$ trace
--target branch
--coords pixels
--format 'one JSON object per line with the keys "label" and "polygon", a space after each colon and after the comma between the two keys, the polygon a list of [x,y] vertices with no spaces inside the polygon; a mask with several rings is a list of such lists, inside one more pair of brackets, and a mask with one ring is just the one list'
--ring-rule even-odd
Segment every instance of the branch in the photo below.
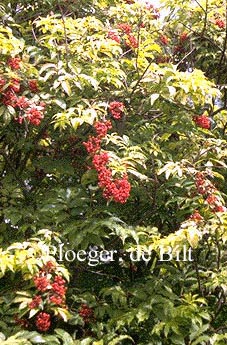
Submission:
{"label": "branch", "polygon": [[227,46],[227,2],[226,5],[226,11],[225,15],[226,19],[225,36],[224,42],[223,45],[222,53],[219,63],[220,68],[218,68],[219,74],[218,72],[217,83],[218,85],[219,83],[223,73],[222,72],[221,66],[223,61],[225,57],[225,54]]}

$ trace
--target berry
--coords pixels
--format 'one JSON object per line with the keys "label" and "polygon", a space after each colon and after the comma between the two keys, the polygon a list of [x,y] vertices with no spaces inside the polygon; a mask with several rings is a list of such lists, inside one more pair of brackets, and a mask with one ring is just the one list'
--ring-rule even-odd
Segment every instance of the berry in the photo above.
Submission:
{"label": "berry", "polygon": [[215,21],[215,25],[216,25],[220,28],[224,28],[225,26],[225,25],[224,21],[220,19],[216,19]]}
{"label": "berry", "polygon": [[108,34],[108,38],[109,38],[117,42],[118,43],[122,42],[121,41],[120,37],[114,32],[113,31],[109,31]]}
{"label": "berry", "polygon": [[21,59],[19,57],[15,57],[13,58],[9,58],[7,62],[8,66],[12,67],[11,68],[11,69],[16,70],[20,69],[20,67]]}
{"label": "berry", "polygon": [[138,48],[138,44],[139,46],[138,41],[137,39],[134,35],[130,34],[127,36],[126,45],[129,46],[133,48]]}
{"label": "berry", "polygon": [[29,82],[28,80],[28,85],[30,90],[33,92],[38,92],[38,85],[37,80],[30,80]]}
{"label": "berry", "polygon": [[198,115],[200,116],[195,115],[193,118],[194,122],[200,127],[206,129],[210,129],[211,125],[211,121],[207,116],[203,115]]}
{"label": "berry", "polygon": [[55,294],[57,295],[54,295],[50,296],[49,301],[54,304],[59,306],[63,304],[64,300],[62,296]]}
{"label": "berry", "polygon": [[217,206],[215,206],[214,211],[215,212],[226,212],[227,210],[227,208],[225,206],[221,205]]}
{"label": "berry", "polygon": [[195,221],[202,221],[203,219],[203,218],[198,211],[199,210],[195,210],[193,214],[188,218]]}
{"label": "berry", "polygon": [[43,115],[42,113],[37,106],[34,106],[30,108],[26,111],[27,118],[29,122],[30,123],[36,126],[39,126],[42,119],[43,119]]}
{"label": "berry", "polygon": [[101,147],[100,148],[101,141],[100,139],[93,136],[90,136],[87,142],[83,142],[83,144],[85,147],[88,153],[92,155],[99,151]]}
{"label": "berry", "polygon": [[0,76],[0,90],[1,92],[3,88],[6,83],[6,81],[4,80],[5,79]]}
{"label": "berry", "polygon": [[[54,263],[50,261],[49,261],[43,266],[42,271],[48,273],[49,273],[53,271],[54,271],[55,267],[56,267],[55,263]],[[45,133],[45,137],[43,134],[43,139],[44,137],[46,138],[48,137],[48,133]]]}
{"label": "berry", "polygon": [[42,292],[44,292],[48,289],[50,285],[50,281],[48,280],[46,276],[40,276],[42,277],[37,276],[35,277],[34,278],[34,283],[37,289],[38,290]]}
{"label": "berry", "polygon": [[41,296],[37,295],[39,296],[35,296],[32,300],[33,301],[28,304],[29,309],[34,309],[38,307],[40,307],[38,306],[42,303],[42,299]]}
{"label": "berry", "polygon": [[12,79],[10,83],[10,84],[9,88],[15,92],[16,93],[18,93],[20,90],[20,81],[17,79]]}
{"label": "berry", "polygon": [[94,315],[93,309],[92,309],[85,304],[82,304],[78,312],[79,315],[83,318],[84,322],[89,322]]}
{"label": "berry", "polygon": [[121,102],[114,101],[109,104],[109,108],[110,112],[114,118],[118,120],[119,119],[121,118],[123,114],[122,114],[124,110],[124,104]]}
{"label": "berry", "polygon": [[93,165],[98,172],[102,172],[103,169],[106,165],[108,163],[109,157],[107,153],[100,153],[102,154],[98,154],[94,155],[93,159],[92,161]]}
{"label": "berry", "polygon": [[184,32],[180,34],[179,39],[181,43],[185,42],[188,38],[188,36],[187,32]]}
{"label": "berry", "polygon": [[98,136],[99,139],[100,137],[100,139],[105,137],[107,133],[108,130],[112,128],[112,125],[110,121],[106,121],[104,122],[99,121],[94,124],[94,127]]}
{"label": "berry", "polygon": [[15,107],[17,102],[17,97],[16,97],[14,92],[10,90],[7,90],[7,91],[3,93],[3,96],[2,103],[7,106],[9,105],[13,107]]}
{"label": "berry", "polygon": [[209,204],[214,204],[218,202],[218,200],[216,196],[212,194],[208,195],[208,197],[206,198],[206,202]]}
{"label": "berry", "polygon": [[163,35],[161,35],[160,38],[161,43],[164,43],[162,44],[167,45],[169,42],[169,38],[167,36]]}
{"label": "berry", "polygon": [[21,109],[25,109],[29,106],[29,102],[27,98],[24,96],[20,96],[22,97],[18,97],[16,102],[16,106],[17,106]]}
{"label": "berry", "polygon": [[37,329],[42,332],[48,331],[51,325],[51,318],[50,314],[44,312],[40,312],[37,317],[36,320],[35,324],[36,324]]}
{"label": "berry", "polygon": [[132,30],[131,26],[129,24],[125,23],[122,23],[118,25],[118,28],[123,32],[126,34],[130,34]]}

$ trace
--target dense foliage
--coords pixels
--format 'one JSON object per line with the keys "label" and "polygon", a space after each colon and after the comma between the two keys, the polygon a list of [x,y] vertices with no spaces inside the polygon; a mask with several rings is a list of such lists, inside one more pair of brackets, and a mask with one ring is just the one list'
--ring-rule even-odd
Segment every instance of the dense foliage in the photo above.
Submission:
{"label": "dense foliage", "polygon": [[227,112],[227,46],[226,3],[220,0],[176,1],[164,0],[159,4],[130,0],[38,0],[33,2],[12,0],[0,2],[0,171],[1,175],[0,206],[0,343],[5,345],[16,344],[112,345],[116,344],[157,345],[185,344],[219,345],[227,343],[227,272],[226,268],[227,214],[226,204]]}

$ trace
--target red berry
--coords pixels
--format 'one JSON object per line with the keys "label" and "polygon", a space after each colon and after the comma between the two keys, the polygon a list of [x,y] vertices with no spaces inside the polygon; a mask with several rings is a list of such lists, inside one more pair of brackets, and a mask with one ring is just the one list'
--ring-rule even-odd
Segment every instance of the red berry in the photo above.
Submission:
{"label": "red berry", "polygon": [[50,286],[50,282],[47,278],[46,276],[38,276],[34,277],[34,283],[37,289],[38,290],[42,292],[45,292],[48,288]]}
{"label": "red berry", "polygon": [[112,128],[112,125],[110,121],[106,121],[104,122],[99,121],[95,123],[94,126],[95,129],[97,134],[100,139],[105,137],[106,135],[108,130]]}
{"label": "red berry", "polygon": [[138,41],[137,39],[134,35],[130,34],[127,36],[126,45],[131,47],[134,48],[138,48],[139,44],[138,45]]}
{"label": "red berry", "polygon": [[202,221],[203,219],[203,218],[197,210],[195,210],[193,214],[189,217],[189,219],[197,221]]}
{"label": "red berry", "polygon": [[225,25],[224,21],[220,19],[216,19],[215,21],[215,25],[216,25],[220,28],[224,28],[225,26]]}
{"label": "red berry", "polygon": [[160,36],[160,41],[165,45],[167,45],[169,42],[169,38],[167,36],[163,35]]}
{"label": "red berry", "polygon": [[117,42],[118,43],[120,43],[121,42],[121,38],[113,31],[109,31],[108,34],[108,38],[109,38]]}
{"label": "red berry", "polygon": [[101,146],[100,148],[101,141],[100,138],[97,138],[93,136],[90,136],[87,142],[83,142],[83,144],[85,147],[88,153],[92,155],[96,153],[100,150]]}
{"label": "red berry", "polygon": [[21,59],[19,57],[15,57],[13,58],[9,58],[7,62],[8,64],[11,68],[11,69],[16,70],[20,69],[20,67]]}
{"label": "red berry", "polygon": [[51,318],[50,314],[44,312],[40,312],[37,317],[36,320],[35,324],[36,324],[37,329],[42,332],[48,331],[51,325]]}
{"label": "red berry", "polygon": [[130,34],[132,30],[132,28],[129,24],[125,23],[122,23],[118,25],[118,28],[126,34]]}
{"label": "red berry", "polygon": [[109,104],[109,108],[110,112],[115,119],[120,119],[122,117],[124,109],[124,104],[121,102],[114,101]]}
{"label": "red berry", "polygon": [[187,32],[184,32],[180,34],[179,39],[181,43],[182,41],[182,43],[186,41],[188,39],[188,35]]}
{"label": "red berry", "polygon": [[210,129],[211,125],[211,121],[208,117],[204,115],[201,115],[197,116],[197,115],[193,117],[194,122],[200,127],[206,129]]}
{"label": "red berry", "polygon": [[35,296],[32,300],[32,302],[30,302],[28,306],[29,308],[30,309],[34,309],[38,307],[40,307],[38,306],[42,303],[42,299],[41,296],[37,295],[39,296]]}
{"label": "red berry", "polygon": [[38,85],[37,80],[30,80],[29,82],[28,80],[29,89],[33,92],[38,92]]}

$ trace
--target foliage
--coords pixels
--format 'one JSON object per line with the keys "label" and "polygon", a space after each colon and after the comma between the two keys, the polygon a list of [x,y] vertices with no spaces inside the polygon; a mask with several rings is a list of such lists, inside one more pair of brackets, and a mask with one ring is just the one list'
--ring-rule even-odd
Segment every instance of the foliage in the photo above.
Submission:
{"label": "foliage", "polygon": [[220,345],[226,343],[226,265],[227,219],[226,198],[226,139],[227,117],[226,58],[227,39],[225,6],[223,1],[203,0],[191,2],[162,0],[158,8],[149,2],[129,0],[75,1],[71,0],[19,1],[0,2],[0,171],[1,175],[0,206],[0,280],[0,344],[79,344],[83,345],[152,344]]}

